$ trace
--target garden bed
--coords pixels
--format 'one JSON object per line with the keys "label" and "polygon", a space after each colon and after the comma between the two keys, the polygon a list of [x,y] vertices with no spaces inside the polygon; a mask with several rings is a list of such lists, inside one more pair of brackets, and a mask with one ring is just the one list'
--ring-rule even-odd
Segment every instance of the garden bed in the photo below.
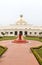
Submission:
{"label": "garden bed", "polygon": [[38,46],[40,47],[31,48],[31,50],[36,58],[40,65],[42,65],[42,46]]}
{"label": "garden bed", "polygon": [[2,56],[7,49],[6,47],[0,46],[0,56]]}

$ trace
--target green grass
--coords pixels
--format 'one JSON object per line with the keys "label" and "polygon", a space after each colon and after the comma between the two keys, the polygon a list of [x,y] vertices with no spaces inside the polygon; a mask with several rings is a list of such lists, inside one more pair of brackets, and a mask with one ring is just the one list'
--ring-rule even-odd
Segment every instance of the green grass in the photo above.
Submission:
{"label": "green grass", "polygon": [[0,56],[2,56],[7,49],[6,47],[0,46]]}
{"label": "green grass", "polygon": [[35,50],[40,56],[42,59],[42,46],[41,48],[35,49]]}
{"label": "green grass", "polygon": [[[12,40],[18,38],[15,36],[2,36],[4,37],[0,37],[0,41],[5,40]],[[29,40],[36,40],[42,42],[42,38],[31,36],[26,37],[25,35],[24,39]]]}
{"label": "green grass", "polygon": [[40,47],[31,48],[31,50],[36,58],[40,65],[42,65],[42,46],[38,46]]}
{"label": "green grass", "polygon": [[4,37],[0,37],[0,41],[5,40],[12,40],[18,38],[15,36],[2,36]]}
{"label": "green grass", "polygon": [[28,36],[25,36],[24,39],[29,40],[36,40],[42,42],[42,38],[38,37],[30,36],[26,37]]}

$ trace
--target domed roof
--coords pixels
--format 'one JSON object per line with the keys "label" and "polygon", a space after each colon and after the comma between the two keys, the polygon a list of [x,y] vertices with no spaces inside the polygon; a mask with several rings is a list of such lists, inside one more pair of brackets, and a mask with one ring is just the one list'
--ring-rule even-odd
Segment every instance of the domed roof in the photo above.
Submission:
{"label": "domed roof", "polygon": [[15,23],[18,25],[26,25],[27,23],[23,17],[23,15],[20,15],[20,17],[18,21]]}

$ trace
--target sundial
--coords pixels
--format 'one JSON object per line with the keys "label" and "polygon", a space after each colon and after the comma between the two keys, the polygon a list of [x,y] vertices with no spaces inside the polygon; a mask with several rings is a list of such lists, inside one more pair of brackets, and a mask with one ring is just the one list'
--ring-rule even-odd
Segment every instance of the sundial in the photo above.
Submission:
{"label": "sundial", "polygon": [[22,43],[20,44],[24,43],[28,43],[28,41],[21,38],[24,37],[20,34],[22,33],[20,33],[17,39],[13,40],[12,43]]}

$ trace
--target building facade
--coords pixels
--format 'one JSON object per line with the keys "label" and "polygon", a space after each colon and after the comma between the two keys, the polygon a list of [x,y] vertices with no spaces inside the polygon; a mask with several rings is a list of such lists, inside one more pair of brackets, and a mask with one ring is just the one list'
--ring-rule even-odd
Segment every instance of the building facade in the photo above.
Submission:
{"label": "building facade", "polygon": [[24,36],[42,36],[42,26],[34,26],[30,24],[27,23],[23,17],[23,15],[20,15],[19,21],[18,19],[16,23],[16,24],[11,25],[7,26],[0,26],[0,36],[4,36],[2,35],[7,36],[18,36],[20,33]]}

